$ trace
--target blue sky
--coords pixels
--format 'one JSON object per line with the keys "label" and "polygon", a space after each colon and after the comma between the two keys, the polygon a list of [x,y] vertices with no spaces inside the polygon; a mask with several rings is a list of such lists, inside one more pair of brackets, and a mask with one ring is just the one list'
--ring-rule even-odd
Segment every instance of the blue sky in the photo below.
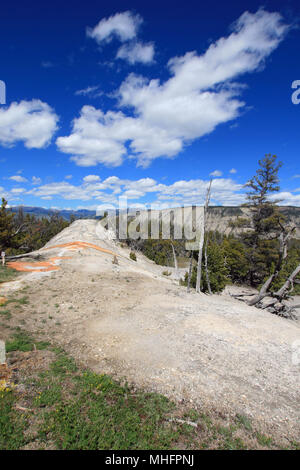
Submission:
{"label": "blue sky", "polygon": [[203,203],[209,178],[214,177],[212,204],[236,205],[244,201],[243,184],[256,172],[258,160],[266,153],[276,154],[284,162],[281,171],[281,197],[284,204],[300,206],[300,171],[299,164],[300,106],[292,103],[292,83],[300,78],[300,7],[297,1],[251,1],[227,2],[171,1],[133,2],[63,2],[12,1],[1,7],[0,30],[0,79],[6,83],[6,104],[0,105],[0,192],[11,205],[28,205],[63,208],[96,208],[100,205],[116,205],[120,196],[127,197],[131,204],[154,204],[161,207]]}

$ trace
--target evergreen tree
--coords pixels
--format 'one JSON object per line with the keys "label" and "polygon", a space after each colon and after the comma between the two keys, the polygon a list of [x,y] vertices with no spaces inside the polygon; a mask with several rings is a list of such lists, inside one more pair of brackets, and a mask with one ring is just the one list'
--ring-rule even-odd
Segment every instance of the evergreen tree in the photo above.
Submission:
{"label": "evergreen tree", "polygon": [[277,161],[276,155],[267,154],[263,159],[259,161],[259,168],[256,173],[245,186],[250,189],[247,195],[248,204],[250,209],[250,222],[251,230],[242,233],[241,238],[246,248],[246,254],[248,262],[248,275],[251,286],[257,286],[262,283],[264,278],[270,274],[271,270],[278,258],[278,236],[282,229],[282,225],[284,218],[280,213],[277,204],[279,201],[270,200],[270,196],[274,193],[280,191],[278,173],[282,163]]}
{"label": "evergreen tree", "polygon": [[229,276],[231,282],[240,284],[245,283],[248,275],[248,262],[246,254],[246,250],[245,246],[241,241],[231,236],[228,237],[224,237],[222,244],[222,246],[225,258],[225,263],[228,270]]}
{"label": "evergreen tree", "polygon": [[1,251],[7,251],[11,247],[13,240],[15,229],[14,218],[15,214],[7,210],[7,201],[2,197],[2,202],[0,210],[0,245]]}

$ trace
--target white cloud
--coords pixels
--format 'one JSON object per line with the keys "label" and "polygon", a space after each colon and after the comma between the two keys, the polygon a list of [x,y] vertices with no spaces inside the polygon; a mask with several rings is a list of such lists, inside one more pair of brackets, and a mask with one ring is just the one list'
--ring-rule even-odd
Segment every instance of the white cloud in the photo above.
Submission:
{"label": "white cloud", "polygon": [[0,107],[0,144],[10,147],[20,141],[24,142],[25,147],[30,148],[42,148],[49,144],[52,137],[57,128],[58,117],[49,105],[39,100],[35,100],[28,101],[14,102],[8,107]]}
{"label": "white cloud", "polygon": [[[43,198],[58,196],[66,200],[91,200],[117,205],[119,196],[126,197],[131,200],[137,201],[150,193],[152,202],[159,205],[171,206],[185,204],[204,204],[206,194],[208,181],[198,179],[196,180],[183,180],[177,181],[170,185],[162,184],[151,178],[144,178],[136,180],[121,179],[115,176],[112,176],[107,178],[102,182],[93,178],[84,179],[84,183],[78,186],[70,184],[66,182],[58,182],[47,184],[31,190],[26,193]],[[244,187],[229,179],[222,178],[214,181],[213,183],[212,202],[218,204],[226,204],[235,205],[243,202],[244,198],[242,191]],[[88,176],[93,177],[96,175],[89,175]]]}
{"label": "white cloud", "polygon": [[135,43],[131,43],[122,45],[119,49],[116,57],[126,60],[132,65],[138,62],[148,64],[153,62],[154,52],[154,47],[152,43],[142,44],[144,43],[137,42]]}
{"label": "white cloud", "polygon": [[83,178],[83,181],[87,183],[91,182],[100,181],[100,177],[97,175],[88,175]]}
{"label": "white cloud", "polygon": [[7,191],[2,187],[0,187],[0,197],[5,199],[7,200],[9,199],[9,195],[8,191]]}
{"label": "white cloud", "polygon": [[211,171],[210,176],[215,177],[221,177],[222,175],[222,171],[218,170],[216,170],[212,172]]}
{"label": "white cloud", "polygon": [[[146,167],[157,157],[174,158],[183,148],[194,140],[212,132],[219,124],[234,120],[238,116],[245,103],[238,99],[242,87],[232,81],[245,73],[260,69],[265,60],[283,39],[289,27],[284,25],[280,14],[260,10],[254,14],[245,12],[233,26],[231,34],[227,37],[223,37],[210,46],[204,54],[198,56],[196,52],[188,52],[184,56],[171,59],[168,64],[172,78],[162,83],[157,79],[151,80],[132,74],[122,83],[118,93],[120,107],[126,109],[131,108],[131,115],[127,115],[121,111],[103,111],[90,106],[84,106],[78,118],[74,119],[72,132],[69,136],[57,138],[58,149],[71,155],[72,160],[81,166],[91,166],[99,163],[112,166],[121,165],[125,157],[136,157],[138,165]],[[119,30],[114,16],[98,25],[92,33],[100,41],[109,38]],[[124,28],[122,38],[131,39],[124,32],[130,30]],[[131,28],[131,35],[136,34],[136,29]],[[126,19],[132,17],[127,11]]]}
{"label": "white cloud", "polygon": [[299,194],[292,194],[291,192],[285,191],[280,192],[275,194],[270,197],[271,200],[280,200],[280,205],[289,206],[296,206],[300,207],[300,188],[299,188],[294,192],[299,192]]}
{"label": "white cloud", "polygon": [[65,178],[66,179],[72,179],[73,175],[69,174],[70,175],[66,175]]}
{"label": "white cloud", "polygon": [[123,193],[123,196],[127,197],[128,199],[132,199],[136,200],[139,199],[145,195],[145,193],[144,192],[132,189],[133,190],[128,190]]}
{"label": "white cloud", "polygon": [[9,177],[9,179],[15,181],[19,183],[25,182],[29,181],[24,177],[23,177],[20,175],[16,175]]}
{"label": "white cloud", "polygon": [[93,28],[87,28],[87,36],[92,38],[96,40],[100,45],[103,41],[107,42],[111,41],[112,37],[115,36],[122,42],[135,38],[139,27],[142,22],[142,18],[138,15],[134,15],[131,11],[125,11],[127,12],[118,13],[108,18],[104,18]]}
{"label": "white cloud", "polygon": [[80,117],[73,120],[73,125],[72,134],[67,137],[59,137],[56,142],[60,150],[65,153],[70,153],[73,155],[71,159],[76,162],[79,166],[96,166],[99,162],[109,166],[119,166],[122,162],[122,155],[126,154],[125,146],[112,135],[114,122],[118,119],[118,113],[109,112],[105,115],[101,110],[98,110],[91,106],[84,106],[81,111]]}
{"label": "white cloud", "polygon": [[[29,195],[48,200],[56,197],[67,200],[90,201],[95,206],[111,204],[118,208],[119,197],[126,197],[134,207],[147,201],[148,206],[159,208],[175,207],[185,205],[203,205],[205,201],[209,180],[200,179],[178,180],[169,185],[158,182],[151,178],[142,178],[137,180],[123,179],[116,176],[111,176],[102,181],[96,179],[97,175],[87,175],[88,179],[84,179],[82,184],[77,185],[64,181],[45,184],[27,191],[23,188],[16,188],[9,192],[0,187],[0,193],[10,200],[18,193]],[[211,205],[223,205],[236,206],[245,202],[245,190],[244,185],[238,183],[230,178],[218,178],[213,180],[211,200]],[[281,205],[292,205],[300,207],[300,188],[291,193],[287,191],[276,194],[270,198],[282,200]]]}
{"label": "white cloud", "polygon": [[84,89],[79,90],[75,91],[75,95],[79,96],[83,96],[98,97],[102,95],[103,93],[103,92],[99,90],[99,86],[89,86]]}
{"label": "white cloud", "polygon": [[79,187],[72,185],[67,182],[59,182],[57,183],[50,183],[28,191],[28,194],[30,194],[41,197],[46,197],[58,195],[68,200],[76,199],[87,200],[91,198],[91,196],[79,186]]}
{"label": "white cloud", "polygon": [[234,168],[232,168],[229,173],[232,174],[236,174],[237,172],[238,171]]}
{"label": "white cloud", "polygon": [[40,177],[32,176],[32,184],[35,185],[41,184],[42,181]]}
{"label": "white cloud", "polygon": [[23,193],[27,190],[24,188],[12,188],[10,192],[13,194],[16,194]]}

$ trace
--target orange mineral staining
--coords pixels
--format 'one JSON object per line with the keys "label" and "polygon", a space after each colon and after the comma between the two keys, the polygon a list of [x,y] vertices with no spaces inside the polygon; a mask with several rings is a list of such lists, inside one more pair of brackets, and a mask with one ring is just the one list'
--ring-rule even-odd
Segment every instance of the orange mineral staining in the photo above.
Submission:
{"label": "orange mineral staining", "polygon": [[[57,262],[63,259],[70,259],[70,257],[57,256],[49,258],[50,259],[46,261],[40,262],[12,261],[7,263],[7,266],[14,269],[18,271],[31,272],[41,272],[52,271],[60,269]],[[106,253],[110,254],[114,256],[118,256],[117,254],[110,250],[102,248],[98,246],[91,243],[85,242],[76,241],[62,244],[55,245],[50,247],[44,248],[41,250],[49,250],[55,248],[65,248],[70,251],[76,251],[81,248],[85,249],[90,248]]]}
{"label": "orange mineral staining", "polygon": [[25,261],[16,261],[7,263],[8,266],[18,271],[37,272],[41,272],[57,270],[60,268],[54,262],[58,259],[64,259],[67,257],[54,257],[56,258],[51,258],[47,261],[30,263]]}
{"label": "orange mineral staining", "polygon": [[55,245],[50,247],[44,248],[41,250],[48,250],[54,248],[66,248],[72,250],[74,250],[78,248],[92,248],[98,251],[99,251],[113,255],[117,255],[113,251],[106,249],[100,247],[96,245],[91,243],[78,241],[73,241],[75,242],[70,242],[62,244]]}

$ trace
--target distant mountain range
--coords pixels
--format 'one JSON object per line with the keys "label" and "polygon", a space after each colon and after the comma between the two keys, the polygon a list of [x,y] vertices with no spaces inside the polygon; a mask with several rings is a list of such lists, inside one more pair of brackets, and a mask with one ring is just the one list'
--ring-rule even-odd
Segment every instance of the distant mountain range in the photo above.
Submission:
{"label": "distant mountain range", "polygon": [[96,211],[89,210],[85,209],[80,210],[48,209],[40,207],[24,206],[14,206],[9,208],[13,212],[17,212],[20,207],[22,207],[24,214],[28,214],[33,215],[39,218],[45,217],[49,217],[54,214],[57,214],[69,221],[72,214],[77,218],[94,218],[96,215]]}

